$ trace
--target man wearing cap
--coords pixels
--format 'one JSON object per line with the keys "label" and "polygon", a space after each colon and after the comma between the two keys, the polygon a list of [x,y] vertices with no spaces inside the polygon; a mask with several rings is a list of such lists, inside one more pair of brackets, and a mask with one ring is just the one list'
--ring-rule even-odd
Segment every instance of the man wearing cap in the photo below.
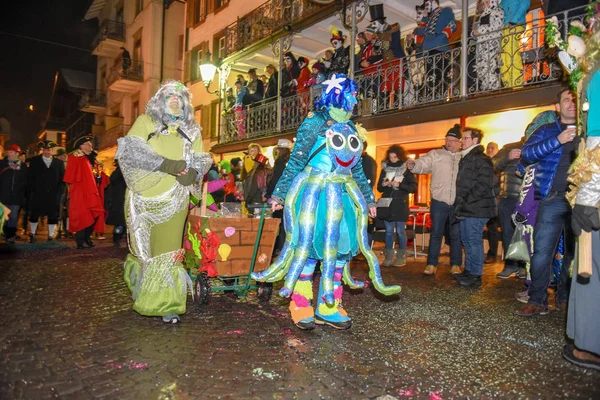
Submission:
{"label": "man wearing cap", "polygon": [[27,166],[18,158],[21,151],[19,145],[13,144],[6,148],[7,158],[0,161],[0,203],[4,204],[10,211],[9,218],[4,228],[4,234],[8,243],[14,244],[16,235],[19,210],[23,206],[25,198],[25,189],[27,182]]}
{"label": "man wearing cap", "polygon": [[446,135],[444,148],[433,150],[416,160],[407,160],[407,168],[416,174],[431,174],[431,181],[430,188],[432,200],[430,214],[432,223],[427,261],[427,265],[424,271],[424,275],[434,275],[436,271],[444,232],[447,223],[450,223],[450,254],[451,274],[460,274],[462,262],[462,253],[459,224],[455,223],[454,210],[454,205],[456,193],[456,183],[459,165],[461,158],[460,148],[461,130],[459,125],[455,124]]}
{"label": "man wearing cap", "polygon": [[95,159],[92,155],[93,146],[92,144],[93,136],[84,135],[80,137],[75,141],[74,146],[75,150],[69,155],[67,167],[64,176],[64,181],[70,185],[70,194],[69,209],[70,223],[69,230],[76,233],[76,239],[77,249],[83,249],[84,242],[89,247],[95,247],[91,237],[97,219],[103,216],[104,209],[93,172]]}
{"label": "man wearing cap", "polygon": [[29,219],[30,227],[29,242],[34,243],[38,225],[38,221],[40,217],[48,216],[48,240],[53,240],[60,213],[60,202],[64,184],[63,180],[65,171],[63,162],[53,157],[52,153],[52,149],[58,145],[55,142],[48,140],[38,142],[38,148],[42,149],[42,154],[36,156],[31,159],[28,171],[28,182],[30,213]]}

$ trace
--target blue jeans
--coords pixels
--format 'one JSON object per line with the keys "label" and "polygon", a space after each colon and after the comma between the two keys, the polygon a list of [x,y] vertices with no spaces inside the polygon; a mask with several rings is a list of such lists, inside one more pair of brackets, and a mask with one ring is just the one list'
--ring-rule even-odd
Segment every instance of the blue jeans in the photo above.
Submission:
{"label": "blue jeans", "polygon": [[460,236],[465,249],[465,255],[466,259],[465,266],[465,270],[469,272],[473,275],[477,275],[481,276],[483,271],[484,258],[483,243],[483,236],[484,228],[489,218],[465,218],[460,221]]}
{"label": "blue jeans", "polygon": [[402,249],[406,249],[407,238],[405,228],[406,230],[406,222],[396,221],[384,221],[386,230],[385,239],[386,249],[392,249],[394,245],[394,227],[396,230],[397,235],[398,233],[399,244],[398,248],[402,250]]}
{"label": "blue jeans", "polygon": [[[518,199],[502,198],[499,203],[499,216],[502,233],[502,243],[505,256],[511,242],[515,227],[512,220],[512,215],[514,212]],[[505,269],[516,270],[521,264],[517,261],[506,259],[505,262]]]}
{"label": "blue jeans", "polygon": [[571,227],[571,208],[563,193],[553,193],[549,194],[544,200],[539,203],[534,230],[534,252],[531,258],[530,271],[532,280],[529,290],[529,303],[544,306],[548,306],[548,298],[547,291],[550,281],[553,260],[561,234],[564,229],[565,235],[564,248],[565,252],[559,280],[557,284],[557,302],[564,303],[568,300],[569,290],[569,267],[573,258],[574,250],[574,237]]}
{"label": "blue jeans", "polygon": [[451,265],[462,265],[462,250],[459,224],[454,220],[454,206],[437,200],[432,200],[431,203],[430,213],[432,224],[430,235],[430,240],[427,261],[427,265],[432,265],[437,266],[443,237],[445,230],[446,223],[450,222],[450,259]]}

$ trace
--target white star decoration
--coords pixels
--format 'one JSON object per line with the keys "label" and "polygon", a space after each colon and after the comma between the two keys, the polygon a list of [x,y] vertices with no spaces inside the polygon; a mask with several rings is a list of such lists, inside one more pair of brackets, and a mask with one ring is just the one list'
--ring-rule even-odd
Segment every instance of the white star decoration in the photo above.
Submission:
{"label": "white star decoration", "polygon": [[326,85],[326,94],[328,94],[331,90],[335,88],[341,90],[343,89],[341,85],[341,82],[343,82],[347,79],[344,77],[337,78],[335,74],[333,74],[330,79],[322,82],[323,85]]}

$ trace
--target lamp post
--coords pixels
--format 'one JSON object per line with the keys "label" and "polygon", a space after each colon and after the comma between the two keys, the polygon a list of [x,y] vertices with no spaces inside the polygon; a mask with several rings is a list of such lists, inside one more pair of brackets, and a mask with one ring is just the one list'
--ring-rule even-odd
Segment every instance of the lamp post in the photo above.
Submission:
{"label": "lamp post", "polygon": [[213,64],[210,60],[211,53],[207,52],[205,61],[199,65],[200,73],[203,84],[209,94],[216,94],[221,98],[220,87],[216,90],[212,91],[209,88],[213,80],[216,73],[219,68]]}

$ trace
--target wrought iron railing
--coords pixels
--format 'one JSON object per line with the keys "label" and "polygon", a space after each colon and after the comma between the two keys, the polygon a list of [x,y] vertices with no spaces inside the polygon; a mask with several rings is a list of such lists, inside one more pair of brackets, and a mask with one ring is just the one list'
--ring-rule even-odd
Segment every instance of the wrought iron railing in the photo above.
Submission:
{"label": "wrought iron railing", "polygon": [[114,66],[110,71],[109,77],[108,79],[109,85],[117,80],[122,79],[137,81],[143,81],[143,63],[138,61],[126,62],[125,61],[120,65]]}
{"label": "wrought iron railing", "polygon": [[[562,78],[562,71],[554,53],[544,46],[545,34],[545,19],[530,20],[524,25],[468,38],[467,47],[467,62],[465,68],[461,64],[462,49],[460,42],[452,43],[449,50],[416,53],[356,71],[354,79],[357,84],[359,101],[355,114],[360,117],[412,109],[436,103],[450,102],[465,98],[472,98],[504,91],[517,91],[548,84],[558,81]],[[277,109],[277,100],[272,98],[271,103],[241,111],[238,118],[232,113],[224,117],[221,143],[287,132],[297,129],[313,106],[314,95],[313,91],[280,98],[281,108]],[[565,38],[571,21],[583,19],[583,7],[558,14],[559,28]],[[466,79],[466,93],[461,93],[462,81]],[[243,130],[243,135],[238,134],[239,129]]]}
{"label": "wrought iron railing", "polygon": [[104,20],[100,25],[98,34],[96,35],[92,44],[92,48],[96,48],[100,42],[108,38],[118,41],[125,42],[125,37],[126,27],[124,23],[112,20]]}
{"label": "wrought iron railing", "polygon": [[89,106],[106,107],[107,103],[106,91],[96,90],[88,90],[83,93],[80,99],[79,104],[79,109]]}
{"label": "wrought iron railing", "polygon": [[269,0],[249,13],[240,18],[225,29],[225,56],[228,56],[251,45],[267,37],[289,25],[304,19],[314,14],[325,6],[323,6],[310,0]]}
{"label": "wrought iron railing", "polygon": [[111,147],[117,145],[117,139],[126,135],[129,130],[130,125],[120,124],[114,127],[104,131],[101,135],[98,136],[98,148],[99,150]]}

